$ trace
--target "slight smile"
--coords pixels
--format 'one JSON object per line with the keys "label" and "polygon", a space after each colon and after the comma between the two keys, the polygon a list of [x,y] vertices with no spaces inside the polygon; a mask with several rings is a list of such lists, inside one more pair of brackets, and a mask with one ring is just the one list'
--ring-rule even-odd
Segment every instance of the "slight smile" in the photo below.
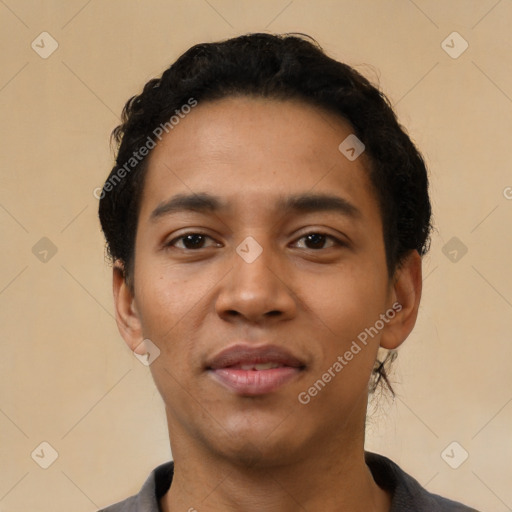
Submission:
{"label": "slight smile", "polygon": [[237,394],[245,396],[256,396],[275,392],[300,374],[305,368],[304,362],[294,356],[285,349],[272,345],[256,347],[240,344],[227,348],[214,357],[207,365],[206,369],[215,380]]}

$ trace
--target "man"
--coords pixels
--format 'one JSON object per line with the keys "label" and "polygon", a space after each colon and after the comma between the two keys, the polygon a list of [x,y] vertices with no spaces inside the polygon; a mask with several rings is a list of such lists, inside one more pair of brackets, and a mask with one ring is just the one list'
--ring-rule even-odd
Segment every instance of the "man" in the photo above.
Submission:
{"label": "man", "polygon": [[122,124],[113,132],[119,145],[116,163],[100,194],[100,219],[113,265],[113,283],[118,329],[132,351],[146,358],[166,409],[173,460],[152,472],[139,494],[105,511],[335,511],[470,511],[464,505],[430,494],[388,458],[364,451],[364,431],[368,396],[379,384],[388,384],[385,361],[377,360],[379,348],[394,352],[414,328],[421,294],[421,257],[428,249],[430,218],[427,172],[422,158],[399,124],[385,97],[355,70],[326,56],[320,48],[304,37],[254,34],[191,48],[124,107]]}

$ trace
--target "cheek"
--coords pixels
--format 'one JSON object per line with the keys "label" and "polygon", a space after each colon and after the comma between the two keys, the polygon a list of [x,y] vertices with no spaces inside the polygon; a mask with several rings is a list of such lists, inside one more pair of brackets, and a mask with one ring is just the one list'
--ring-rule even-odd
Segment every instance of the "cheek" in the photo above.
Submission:
{"label": "cheek", "polygon": [[373,270],[371,264],[362,268],[342,268],[337,272],[321,277],[317,276],[313,279],[309,279],[304,284],[303,290],[307,291],[307,303],[311,309],[311,314],[319,319],[330,332],[339,338],[340,342],[349,343],[362,331],[375,323],[385,308],[387,291],[387,282],[383,277],[382,272]]}
{"label": "cheek", "polygon": [[212,289],[215,285],[215,276],[198,269],[192,272],[184,273],[183,269],[173,268],[167,268],[153,264],[144,265],[141,257],[140,267],[136,269],[135,292],[144,337],[151,339],[159,347],[167,365],[171,371],[179,371],[177,367],[184,368],[184,359],[188,358],[189,362],[193,360],[200,344],[198,338],[204,318],[212,308],[211,297]]}
{"label": "cheek", "polygon": [[148,284],[141,286],[138,295],[144,337],[151,339],[159,348],[160,354],[150,367],[155,384],[166,404],[176,411],[187,411],[191,406],[190,396],[182,390],[190,389],[191,371],[197,348],[197,332],[195,316],[202,305],[201,299],[205,294],[201,286],[192,279],[183,278],[179,279],[174,275],[167,275],[161,270],[154,268],[140,274],[140,280]]}
{"label": "cheek", "polygon": [[143,268],[142,264],[135,271],[135,295],[138,309],[140,313],[143,335],[156,343],[161,350],[168,350],[171,345],[168,340],[177,339],[175,334],[180,328],[187,315],[197,300],[195,296],[199,292],[190,285],[187,280],[174,279],[155,266],[148,265]]}
{"label": "cheek", "polygon": [[146,282],[135,292],[139,305],[139,310],[141,314],[144,332],[145,336],[149,337],[153,336],[157,339],[161,339],[163,335],[185,315],[186,311],[186,300],[180,300],[180,284],[170,283],[161,276],[146,275],[141,276],[141,281]]}
{"label": "cheek", "polygon": [[315,335],[321,348],[321,356],[312,369],[312,379],[305,384],[305,390],[324,385],[320,380],[326,383],[313,407],[328,407],[333,403],[337,403],[336,421],[342,421],[344,413],[353,406],[359,398],[366,395],[368,383],[371,376],[380,341],[380,334],[374,335],[370,329],[385,311],[387,291],[387,282],[381,274],[368,270],[361,272],[349,272],[308,282],[304,289],[308,291],[308,304],[311,308],[309,315],[311,324],[315,324]]}

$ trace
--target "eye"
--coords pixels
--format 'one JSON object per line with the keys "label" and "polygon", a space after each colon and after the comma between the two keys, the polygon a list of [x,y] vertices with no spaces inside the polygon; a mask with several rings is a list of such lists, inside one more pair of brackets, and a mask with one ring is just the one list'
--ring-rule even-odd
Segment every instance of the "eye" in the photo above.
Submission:
{"label": "eye", "polygon": [[[345,244],[333,236],[325,233],[317,232],[311,232],[299,238],[298,241],[303,240],[305,241],[301,244],[299,244],[299,248],[311,249],[315,250],[324,249],[330,248],[336,246],[341,246],[345,245]],[[330,243],[326,248],[325,243],[330,241]]]}
{"label": "eye", "polygon": [[187,233],[175,238],[164,245],[167,248],[173,248],[173,247],[184,250],[195,250],[205,248],[205,244],[206,240],[211,240],[215,243],[209,246],[220,246],[220,244],[216,242],[209,236],[205,234],[193,232]]}
{"label": "eye", "polygon": [[[197,250],[212,247],[222,246],[207,234],[196,232],[189,232],[175,238],[165,244],[165,248],[175,248],[183,250]],[[295,244],[300,248],[304,249],[317,250],[326,249],[337,246],[344,246],[345,244],[334,236],[319,232],[311,232],[299,238]],[[208,246],[207,241],[212,241]]]}

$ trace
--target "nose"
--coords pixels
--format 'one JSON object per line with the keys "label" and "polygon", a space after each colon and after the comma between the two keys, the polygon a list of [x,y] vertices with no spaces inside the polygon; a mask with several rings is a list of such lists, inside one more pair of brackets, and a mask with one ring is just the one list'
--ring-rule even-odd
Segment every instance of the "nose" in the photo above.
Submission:
{"label": "nose", "polygon": [[216,299],[216,310],[218,315],[225,320],[230,321],[240,319],[254,323],[260,323],[269,322],[273,317],[277,321],[291,318],[296,314],[297,303],[289,283],[284,263],[278,264],[278,257],[272,253],[271,248],[264,248],[257,258],[252,261],[244,258],[237,252],[233,250],[233,266],[222,281],[222,287]]}

